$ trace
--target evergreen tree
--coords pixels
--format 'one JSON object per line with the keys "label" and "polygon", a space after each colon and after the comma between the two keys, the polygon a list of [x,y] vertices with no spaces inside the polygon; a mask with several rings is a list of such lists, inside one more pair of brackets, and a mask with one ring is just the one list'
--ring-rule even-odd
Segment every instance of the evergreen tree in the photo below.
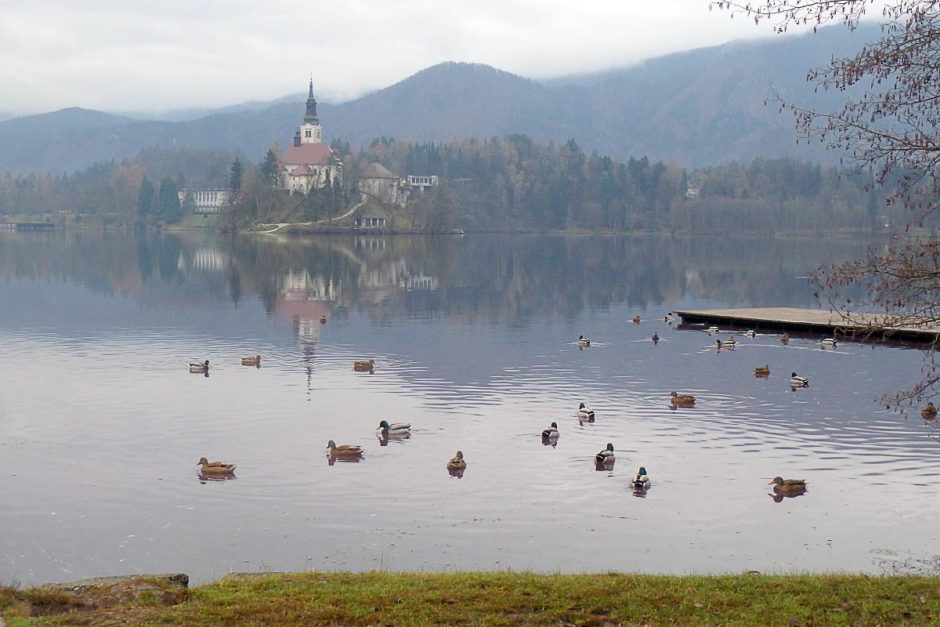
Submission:
{"label": "evergreen tree", "polygon": [[145,219],[153,213],[155,200],[155,189],[153,183],[145,176],[142,180],[138,191],[137,204],[137,208],[138,216]]}
{"label": "evergreen tree", "polygon": [[158,210],[158,214],[165,222],[175,222],[180,220],[182,216],[182,212],[177,185],[173,179],[169,177],[165,177],[160,183],[157,206]]}

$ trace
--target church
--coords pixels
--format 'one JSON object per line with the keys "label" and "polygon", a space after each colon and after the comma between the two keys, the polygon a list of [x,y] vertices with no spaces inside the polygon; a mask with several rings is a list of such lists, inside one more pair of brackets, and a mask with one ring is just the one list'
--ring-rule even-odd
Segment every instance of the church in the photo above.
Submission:
{"label": "church", "polygon": [[322,143],[322,131],[316,109],[318,103],[314,97],[311,78],[304,119],[294,136],[293,144],[280,156],[281,170],[280,174],[281,188],[289,191],[307,194],[312,189],[323,188],[331,183],[335,188],[342,185],[342,162],[333,152],[329,145]]}

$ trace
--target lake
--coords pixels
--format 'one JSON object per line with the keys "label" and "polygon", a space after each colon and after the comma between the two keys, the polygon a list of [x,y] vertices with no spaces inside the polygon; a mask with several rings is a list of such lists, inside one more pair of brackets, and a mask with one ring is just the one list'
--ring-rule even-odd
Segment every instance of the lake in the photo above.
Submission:
{"label": "lake", "polygon": [[[32,583],[138,572],[187,572],[197,584],[235,571],[390,570],[636,571],[653,573],[922,572],[936,565],[938,430],[914,411],[904,415],[887,409],[877,398],[919,379],[924,355],[916,349],[846,342],[824,351],[815,337],[795,337],[783,347],[775,334],[739,335],[737,349],[716,351],[713,336],[662,320],[674,308],[819,306],[807,276],[815,267],[864,254],[865,243],[795,239],[663,239],[543,236],[224,238],[202,233],[149,235],[71,233],[0,233],[0,380],[0,583]],[[201,481],[196,461],[202,456],[238,464],[234,479]],[[809,481],[802,497],[775,499],[768,483],[775,474]],[[331,440],[364,448],[362,461],[329,463],[325,446]],[[380,419],[413,424],[411,438],[382,442],[375,431]],[[613,469],[596,471],[592,457],[610,441],[617,459]],[[628,482],[641,464],[650,473],[652,488],[636,494]],[[695,408],[671,410],[668,399],[672,390],[696,395]],[[444,465],[460,449],[469,464],[462,478],[450,477]],[[539,433],[554,420],[561,434],[555,446],[542,444]],[[811,387],[793,391],[786,382],[791,370],[810,377]],[[209,377],[188,372],[189,361],[210,359]],[[580,401],[596,410],[595,423],[578,423]],[[374,373],[353,372],[356,359],[375,359]],[[241,366],[240,357],[261,354],[261,367]],[[752,376],[762,363],[771,366],[768,379]],[[578,349],[580,333],[593,339],[590,348]]]}

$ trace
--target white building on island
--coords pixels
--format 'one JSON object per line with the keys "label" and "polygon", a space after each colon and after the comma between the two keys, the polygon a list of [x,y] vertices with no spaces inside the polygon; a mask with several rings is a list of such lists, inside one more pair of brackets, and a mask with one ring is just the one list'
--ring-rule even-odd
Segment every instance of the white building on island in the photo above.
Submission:
{"label": "white building on island", "polygon": [[317,102],[314,98],[311,79],[303,121],[294,136],[293,144],[280,156],[281,168],[280,175],[281,189],[307,194],[310,190],[326,187],[331,184],[336,187],[342,185],[342,162],[333,152],[329,145],[322,143],[322,131],[316,109]]}

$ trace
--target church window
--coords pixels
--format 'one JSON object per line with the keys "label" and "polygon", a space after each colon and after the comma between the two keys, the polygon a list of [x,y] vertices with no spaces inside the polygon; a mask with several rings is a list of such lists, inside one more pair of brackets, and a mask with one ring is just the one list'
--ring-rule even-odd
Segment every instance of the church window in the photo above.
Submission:
{"label": "church window", "polygon": [[306,129],[305,132],[305,137],[308,138],[312,137],[312,132],[310,129]]}

